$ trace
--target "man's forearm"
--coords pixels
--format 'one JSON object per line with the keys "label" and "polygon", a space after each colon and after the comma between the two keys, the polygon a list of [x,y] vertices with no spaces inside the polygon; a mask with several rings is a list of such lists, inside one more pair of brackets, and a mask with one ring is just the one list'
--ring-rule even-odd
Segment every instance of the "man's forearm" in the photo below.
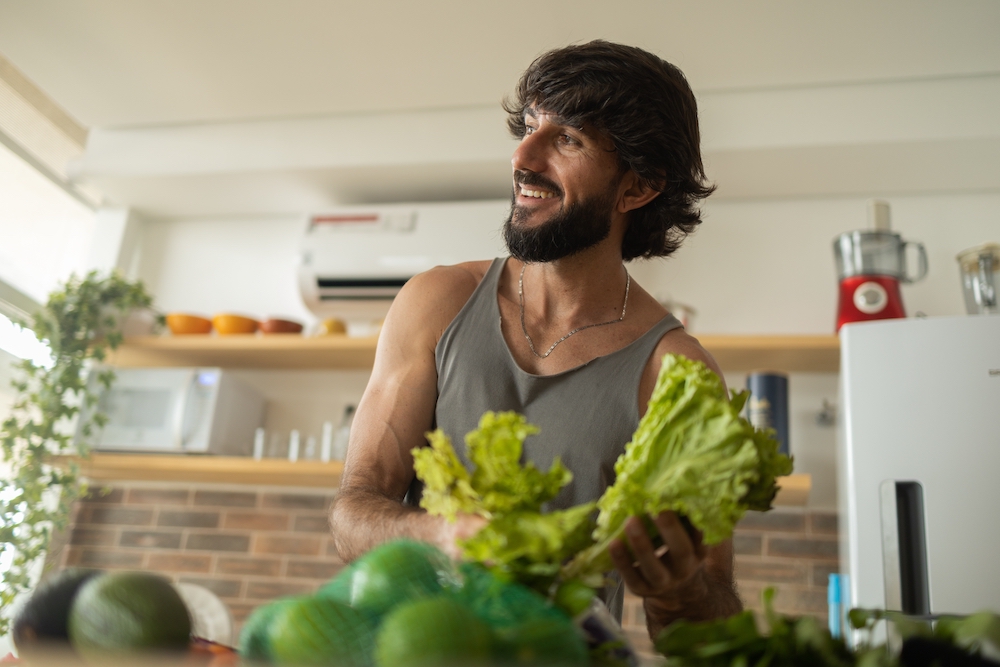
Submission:
{"label": "man's forearm", "polygon": [[652,598],[645,598],[643,602],[646,620],[647,630],[651,639],[655,640],[658,634],[667,626],[677,620],[701,621],[730,616],[743,610],[743,606],[732,581],[723,581],[706,572],[703,576],[703,588],[699,595],[686,600],[679,600],[674,604],[668,606]]}
{"label": "man's forearm", "polygon": [[334,542],[341,560],[349,562],[381,543],[398,538],[410,538],[439,544],[441,539],[441,518],[431,516],[418,508],[406,506],[377,492],[358,488],[342,490],[331,511],[331,525]]}

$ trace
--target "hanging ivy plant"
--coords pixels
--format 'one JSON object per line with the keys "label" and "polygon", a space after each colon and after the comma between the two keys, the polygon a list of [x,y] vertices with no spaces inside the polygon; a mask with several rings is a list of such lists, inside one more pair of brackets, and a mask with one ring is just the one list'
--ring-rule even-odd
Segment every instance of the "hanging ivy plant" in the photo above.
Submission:
{"label": "hanging ivy plant", "polygon": [[[130,313],[150,307],[152,299],[141,282],[131,282],[116,273],[103,278],[93,271],[82,278],[73,277],[49,297],[43,309],[21,325],[31,329],[51,349],[51,363],[42,365],[30,360],[19,361],[13,382],[15,398],[9,417],[4,420],[0,434],[3,459],[9,469],[0,486],[0,544],[7,567],[3,573],[0,594],[0,634],[8,633],[11,606],[18,594],[28,589],[37,564],[44,559],[53,531],[66,527],[72,505],[84,490],[75,459],[88,456],[87,440],[95,426],[102,426],[106,418],[97,413],[78,426],[83,437],[74,443],[74,432],[82,408],[95,406],[98,396],[88,389],[88,370],[122,342],[122,327]],[[114,372],[105,369],[98,374],[99,385],[107,389],[114,380]]]}

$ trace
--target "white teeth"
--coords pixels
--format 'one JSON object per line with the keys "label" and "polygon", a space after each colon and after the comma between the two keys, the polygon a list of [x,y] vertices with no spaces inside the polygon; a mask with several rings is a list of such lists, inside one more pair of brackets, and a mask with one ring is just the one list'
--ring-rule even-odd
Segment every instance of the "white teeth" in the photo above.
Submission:
{"label": "white teeth", "polygon": [[555,196],[555,194],[551,192],[545,191],[527,190],[524,186],[520,186],[520,191],[522,196],[526,196],[536,198],[550,198]]}

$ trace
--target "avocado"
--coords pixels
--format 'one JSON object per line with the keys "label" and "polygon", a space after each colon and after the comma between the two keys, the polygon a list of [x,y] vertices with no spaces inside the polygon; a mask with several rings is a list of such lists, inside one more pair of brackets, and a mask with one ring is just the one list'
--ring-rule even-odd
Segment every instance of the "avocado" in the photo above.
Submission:
{"label": "avocado", "polygon": [[56,573],[37,587],[15,617],[12,629],[12,638],[20,656],[24,657],[39,649],[48,650],[69,650],[68,619],[72,604],[80,588],[100,571],[78,568],[68,568]]}

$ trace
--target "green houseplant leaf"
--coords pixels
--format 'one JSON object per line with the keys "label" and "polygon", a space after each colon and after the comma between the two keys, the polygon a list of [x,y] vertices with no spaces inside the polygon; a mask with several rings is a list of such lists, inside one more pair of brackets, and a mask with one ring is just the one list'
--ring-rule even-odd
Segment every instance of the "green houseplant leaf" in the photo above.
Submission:
{"label": "green houseplant leaf", "polygon": [[[103,277],[92,271],[83,277],[72,277],[49,297],[43,309],[21,325],[31,329],[51,350],[51,363],[43,366],[27,359],[17,364],[17,373],[11,384],[16,395],[10,414],[0,426],[0,454],[10,471],[0,482],[0,547],[9,566],[3,572],[0,593],[0,634],[8,632],[10,607],[19,594],[29,588],[34,564],[44,558],[53,530],[65,527],[72,505],[83,489],[78,477],[78,466],[71,461],[57,465],[60,457],[87,456],[86,438],[105,421],[98,413],[91,422],[78,425],[83,439],[75,445],[71,428],[84,406],[92,407],[98,399],[87,387],[87,375],[92,364],[105,360],[106,352],[122,343],[122,330],[126,317],[135,310],[150,307],[152,299],[141,282],[132,282],[116,273]],[[111,370],[102,370],[98,377],[99,386],[109,387],[115,377]]]}

